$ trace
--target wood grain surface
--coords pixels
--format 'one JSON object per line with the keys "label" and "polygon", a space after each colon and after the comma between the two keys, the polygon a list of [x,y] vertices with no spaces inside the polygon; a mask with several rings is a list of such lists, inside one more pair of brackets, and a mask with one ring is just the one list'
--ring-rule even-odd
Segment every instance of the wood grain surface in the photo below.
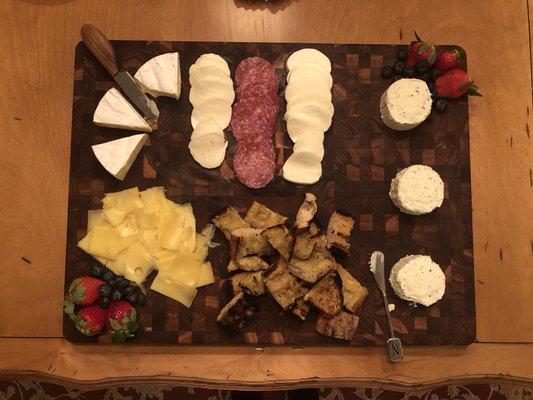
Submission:
{"label": "wood grain surface", "polygon": [[[0,264],[3,286],[0,292],[0,335],[24,337],[61,337],[62,314],[58,305],[63,293],[67,194],[74,50],[79,39],[79,29],[85,23],[95,23],[110,39],[378,43],[409,43],[413,29],[435,43],[460,43],[469,54],[469,70],[484,93],[485,98],[472,100],[469,105],[470,121],[477,326],[477,340],[485,342],[533,342],[533,320],[531,290],[533,278],[532,221],[533,207],[531,67],[527,1],[451,1],[443,8],[441,0],[402,0],[391,6],[388,0],[364,1],[338,0],[333,8],[327,0],[283,1],[278,9],[238,7],[233,0],[163,0],[156,3],[142,0],[119,0],[107,2],[104,8],[99,0],[6,0],[0,3],[0,54],[2,58],[0,81],[3,92],[0,101],[3,129],[0,135],[0,165],[1,169]],[[455,375],[458,367],[478,372],[477,376],[494,373],[533,378],[530,362],[521,371],[503,366],[513,355],[516,365],[529,358],[530,346],[474,344],[470,355],[454,353],[451,349],[418,349],[410,354],[412,362],[393,367],[404,382],[430,382]],[[360,366],[358,360],[366,354],[378,357],[380,348],[373,351],[355,349],[349,353],[336,354],[336,360],[352,361],[353,367],[342,369],[319,362],[327,350],[301,360],[309,374],[301,374],[301,378],[344,377],[349,381],[395,379],[383,369]],[[17,340],[3,339],[3,370],[29,371],[49,368],[35,367],[29,358],[13,359],[6,350],[41,349],[39,361],[46,363],[62,356],[64,341],[43,349],[46,344],[38,339]],[[268,382],[266,368],[298,374],[298,370],[270,358],[268,368],[260,356],[247,372],[260,375]],[[108,363],[105,369],[93,370],[95,380],[108,376],[119,376],[119,368]],[[71,360],[92,348],[71,348]],[[188,376],[198,376],[198,363]],[[493,363],[486,364],[489,347]],[[269,382],[282,382],[282,374]],[[68,363],[65,373],[75,374]],[[288,349],[288,357],[298,358]],[[141,375],[142,371],[132,372],[131,376]]]}

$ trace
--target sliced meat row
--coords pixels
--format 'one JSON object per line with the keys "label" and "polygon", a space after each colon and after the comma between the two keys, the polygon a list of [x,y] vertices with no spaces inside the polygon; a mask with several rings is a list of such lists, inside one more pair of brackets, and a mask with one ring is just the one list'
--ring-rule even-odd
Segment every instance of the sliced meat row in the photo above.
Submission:
{"label": "sliced meat row", "polygon": [[279,81],[274,68],[269,62],[259,57],[251,57],[242,61],[238,66],[235,73],[236,91],[238,100],[233,106],[230,126],[237,143],[234,159],[234,172],[239,181],[250,188],[260,188],[266,186],[275,176],[275,154],[272,140],[275,130],[276,120],[279,109],[278,91]]}

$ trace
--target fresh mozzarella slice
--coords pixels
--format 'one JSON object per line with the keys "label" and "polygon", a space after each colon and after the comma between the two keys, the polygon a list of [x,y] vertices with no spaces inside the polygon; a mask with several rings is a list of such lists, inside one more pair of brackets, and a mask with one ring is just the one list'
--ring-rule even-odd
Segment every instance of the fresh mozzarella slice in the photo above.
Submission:
{"label": "fresh mozzarella slice", "polygon": [[333,84],[333,80],[331,74],[327,73],[321,68],[313,64],[306,63],[301,65],[290,71],[287,76],[287,81],[289,84],[296,81],[300,79],[321,80],[325,81],[331,90]]}
{"label": "fresh mozzarella slice", "polygon": [[283,178],[288,181],[298,184],[305,185],[314,184],[320,179],[322,172],[321,159],[317,154],[303,150],[302,152],[294,153],[288,158],[284,165],[282,170]]}
{"label": "fresh mozzarella slice", "polygon": [[229,124],[231,117],[232,109],[229,103],[219,99],[208,99],[200,103],[195,107],[193,109],[191,116],[191,123],[194,129],[203,118],[211,118],[215,120],[221,129],[225,129]]}
{"label": "fresh mozzarella slice", "polygon": [[322,98],[312,93],[307,96],[297,98],[297,100],[292,102],[288,104],[287,108],[287,112],[294,111],[301,111],[308,108],[312,106],[321,108],[326,114],[330,118],[332,118],[334,114],[334,107],[332,103],[326,101]]}
{"label": "fresh mozzarella slice", "polygon": [[200,103],[208,99],[219,99],[232,104],[235,98],[235,93],[232,82],[229,83],[221,81],[212,81],[208,82],[200,81],[191,87],[189,94],[189,101],[195,108]]}
{"label": "fresh mozzarella slice", "polygon": [[222,57],[216,54],[211,53],[207,53],[202,55],[197,59],[195,63],[198,67],[203,66],[212,66],[218,68],[224,72],[228,76],[230,76],[230,72],[228,64]]}
{"label": "fresh mozzarella slice", "polygon": [[134,77],[143,91],[148,93],[155,97],[162,96],[172,97],[179,99],[181,91],[181,78],[179,52],[162,54],[149,60],[139,68]]}
{"label": "fresh mozzarella slice", "polygon": [[303,98],[312,93],[323,98],[326,102],[331,102],[332,98],[331,91],[330,89],[324,81],[310,81],[306,79],[300,79],[288,85],[285,90],[285,98],[289,104],[295,101],[299,98]]}
{"label": "fresh mozzarella slice", "polygon": [[380,112],[383,123],[393,130],[402,131],[413,129],[425,120],[430,114],[432,106],[432,96],[426,83],[419,79],[400,79],[389,86],[380,98]]}
{"label": "fresh mozzarella slice", "polygon": [[314,104],[304,104],[300,106],[295,106],[289,111],[285,115],[285,119],[295,116],[301,116],[305,115],[309,119],[316,123],[320,128],[324,132],[330,128],[332,120],[327,111],[320,107]]}
{"label": "fresh mozzarella slice", "polygon": [[196,127],[191,135],[191,141],[193,141],[201,138],[201,137],[217,133],[220,137],[223,142],[224,140],[224,133],[222,129],[214,119],[210,118],[205,118],[200,121]]}
{"label": "fresh mozzarella slice", "polygon": [[293,148],[293,153],[309,152],[317,155],[320,160],[322,160],[324,156],[324,147],[323,143],[324,137],[324,132],[316,133],[318,132],[309,132],[303,134],[295,144]]}
{"label": "fresh mozzarella slice", "polygon": [[189,81],[192,87],[200,83],[208,84],[212,82],[220,82],[225,83],[232,86],[233,84],[232,79],[221,70],[219,68],[211,66],[200,66],[193,64],[189,70]]}
{"label": "fresh mozzarella slice", "polygon": [[318,135],[320,134],[324,134],[319,125],[313,120],[309,119],[306,115],[302,114],[296,114],[292,115],[286,115],[287,130],[290,137],[292,141],[296,143],[299,139],[299,138],[305,134],[309,134],[314,133]]}
{"label": "fresh mozzarella slice", "polygon": [[221,165],[224,160],[228,142],[221,139],[219,133],[212,133],[200,137],[190,141],[189,146],[188,145],[191,154],[195,160],[203,167],[209,169],[216,168]]}
{"label": "fresh mozzarella slice", "polygon": [[305,48],[295,52],[291,54],[287,60],[286,64],[288,70],[292,70],[304,64],[310,63],[321,67],[326,73],[331,73],[331,63],[328,57],[318,50],[310,48]]}
{"label": "fresh mozzarella slice", "polygon": [[106,93],[100,101],[95,111],[93,118],[93,122],[98,126],[122,129],[136,130],[137,131],[152,132],[152,128],[137,111],[116,88],[112,88],[106,92]]}
{"label": "fresh mozzarella slice", "polygon": [[107,171],[118,179],[123,180],[147,139],[149,135],[145,134],[139,134],[131,136],[91,146],[97,159]]}

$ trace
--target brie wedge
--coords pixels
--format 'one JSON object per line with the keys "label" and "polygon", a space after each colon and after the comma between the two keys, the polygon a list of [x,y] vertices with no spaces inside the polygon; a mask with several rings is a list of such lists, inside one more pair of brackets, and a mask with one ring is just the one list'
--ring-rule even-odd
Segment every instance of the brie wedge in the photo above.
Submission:
{"label": "brie wedge", "polygon": [[397,295],[402,299],[427,306],[430,306],[442,298],[445,292],[445,276],[441,269],[429,256],[419,255],[409,255],[401,259],[392,267],[389,279],[392,287]]}
{"label": "brie wedge", "polygon": [[170,53],[162,54],[151,59],[141,66],[134,76],[135,79],[143,91],[155,97],[162,96],[172,97],[179,99],[181,91],[181,78],[179,53]]}
{"label": "brie wedge", "polygon": [[295,52],[291,54],[287,60],[286,65],[288,70],[292,70],[304,64],[313,64],[318,66],[328,73],[331,73],[331,63],[328,57],[318,50],[311,48],[305,48]]}
{"label": "brie wedge", "polygon": [[148,132],[152,132],[152,128],[130,103],[126,99],[116,88],[108,90],[99,103],[95,111],[93,118],[93,122],[98,126],[121,129],[125,129]]}
{"label": "brie wedge", "polygon": [[148,134],[139,134],[131,136],[91,146],[97,159],[107,171],[118,179],[123,180],[136,158],[148,138]]}
{"label": "brie wedge", "polygon": [[414,215],[420,215],[429,213],[442,205],[444,197],[444,184],[438,173],[428,166],[422,165],[412,165],[399,172],[391,182],[389,195],[394,204],[404,213]]}
{"label": "brie wedge", "polygon": [[389,86],[380,98],[380,112],[383,123],[393,130],[402,131],[413,129],[425,120],[430,114],[432,106],[432,96],[426,83],[419,79],[400,79]]}

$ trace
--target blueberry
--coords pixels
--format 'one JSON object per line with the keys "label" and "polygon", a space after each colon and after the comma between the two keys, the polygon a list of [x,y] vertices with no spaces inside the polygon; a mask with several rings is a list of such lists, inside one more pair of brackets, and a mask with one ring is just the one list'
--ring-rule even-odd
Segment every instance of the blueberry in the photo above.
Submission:
{"label": "blueberry", "polygon": [[146,304],[146,296],[142,293],[138,293],[137,300],[137,304],[142,305]]}
{"label": "blueberry", "polygon": [[432,82],[431,78],[430,73],[431,72],[427,71],[426,72],[419,75],[418,74],[418,79],[424,80],[427,83]]}
{"label": "blueberry", "polygon": [[114,301],[118,301],[118,300],[122,299],[123,295],[122,291],[118,290],[120,289],[115,289],[112,294],[112,300]]}
{"label": "blueberry", "polygon": [[433,103],[433,104],[435,111],[439,113],[444,113],[446,110],[448,105],[448,101],[444,99],[440,98]]}
{"label": "blueberry", "polygon": [[133,292],[127,296],[126,299],[129,303],[133,305],[137,303],[138,299],[138,294],[137,292]]}
{"label": "blueberry", "polygon": [[390,66],[384,66],[381,70],[381,77],[387,79],[392,78],[392,77],[394,74],[393,68]]}
{"label": "blueberry", "polygon": [[136,291],[137,287],[133,285],[128,285],[123,291],[123,292],[125,296],[129,296],[132,293]]}
{"label": "blueberry", "polygon": [[407,67],[404,72],[404,76],[408,78],[413,78],[415,75],[414,69],[410,67]]}
{"label": "blueberry", "polygon": [[116,280],[116,286],[121,289],[123,289],[127,287],[130,283],[129,280],[122,276],[118,276]]}
{"label": "blueberry", "polygon": [[98,278],[103,274],[103,267],[97,264],[95,264],[91,267],[90,271],[90,275],[93,277]]}
{"label": "blueberry", "polygon": [[100,297],[98,301],[98,305],[103,308],[107,308],[109,305],[111,301],[111,298],[108,296],[102,296],[104,297]]}
{"label": "blueberry", "polygon": [[431,68],[429,71],[430,80],[433,81],[435,81],[438,77],[438,72],[436,68]]}
{"label": "blueberry", "polygon": [[397,51],[397,55],[396,56],[397,60],[402,61],[403,61],[407,60],[408,54],[408,53],[407,49],[403,48],[402,48]]}
{"label": "blueberry", "polygon": [[104,284],[99,287],[99,292],[100,296],[106,297],[111,295],[112,291],[112,287],[111,286],[107,284]]}
{"label": "blueberry", "polygon": [[417,62],[414,67],[415,74],[420,75],[418,74],[422,74],[426,72],[430,69],[430,66],[428,62],[424,60]]}
{"label": "blueberry", "polygon": [[402,75],[404,72],[406,68],[406,66],[405,62],[401,61],[398,61],[394,63],[393,68],[395,74]]}
{"label": "blueberry", "polygon": [[102,278],[104,281],[112,286],[116,285],[115,284],[116,276],[113,272],[109,271],[108,271],[103,274]]}
{"label": "blueberry", "polygon": [[403,78],[401,75],[396,75],[392,78],[393,82],[395,82]]}
{"label": "blueberry", "polygon": [[427,82],[427,83],[429,90],[433,96],[435,93],[435,83],[430,81],[431,82]]}

